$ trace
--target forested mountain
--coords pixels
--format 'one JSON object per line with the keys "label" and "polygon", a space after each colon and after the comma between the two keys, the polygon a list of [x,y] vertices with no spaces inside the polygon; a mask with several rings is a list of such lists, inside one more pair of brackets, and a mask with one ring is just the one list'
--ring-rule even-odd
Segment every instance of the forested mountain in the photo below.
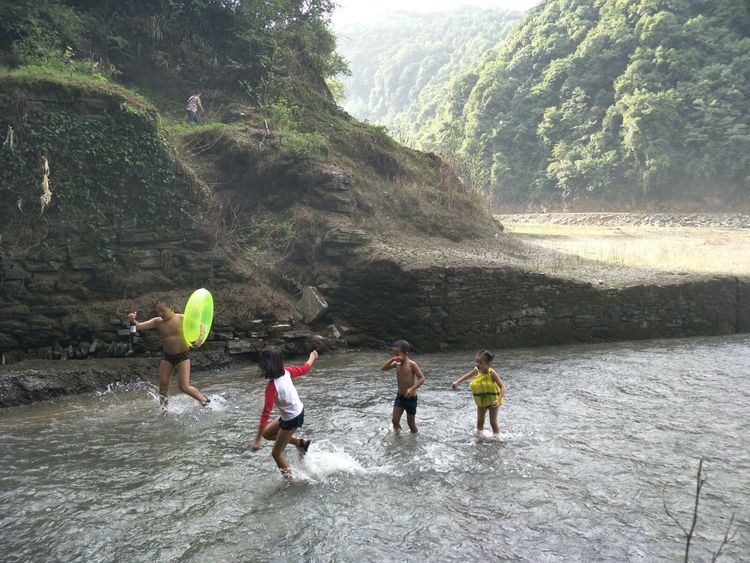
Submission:
{"label": "forested mountain", "polygon": [[336,30],[338,37],[338,51],[350,64],[352,76],[342,78],[348,92],[344,108],[357,118],[386,125],[395,136],[409,143],[423,145],[425,140],[415,138],[426,131],[425,125],[434,120],[437,109],[447,97],[453,79],[479,63],[489,50],[496,47],[520,18],[521,13],[471,8],[456,11],[425,14],[411,13],[398,13],[367,23],[353,24]]}
{"label": "forested mountain", "polygon": [[457,153],[464,164],[469,181],[490,191],[498,200],[520,202],[547,201],[568,202],[585,199],[640,203],[691,199],[708,204],[747,202],[750,192],[750,10],[748,2],[735,0],[547,0],[529,12],[502,49],[461,79],[429,128],[440,142],[442,151]]}

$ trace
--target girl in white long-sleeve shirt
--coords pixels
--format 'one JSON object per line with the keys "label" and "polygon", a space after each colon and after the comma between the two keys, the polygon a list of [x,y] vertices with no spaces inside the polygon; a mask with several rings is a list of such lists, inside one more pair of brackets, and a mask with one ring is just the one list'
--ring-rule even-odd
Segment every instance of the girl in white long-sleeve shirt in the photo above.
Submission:
{"label": "girl in white long-sleeve shirt", "polygon": [[[291,480],[291,469],[283,452],[289,442],[300,449],[302,453],[307,453],[311,440],[304,438],[295,438],[294,433],[304,423],[304,407],[291,380],[307,373],[318,356],[317,351],[312,351],[307,361],[301,366],[284,367],[281,351],[275,346],[269,346],[261,352],[259,360],[261,375],[269,379],[265,392],[265,400],[258,430],[251,447],[254,452],[261,448],[261,438],[275,440],[272,455],[285,478]],[[272,422],[268,423],[274,403],[279,408],[280,416]]]}

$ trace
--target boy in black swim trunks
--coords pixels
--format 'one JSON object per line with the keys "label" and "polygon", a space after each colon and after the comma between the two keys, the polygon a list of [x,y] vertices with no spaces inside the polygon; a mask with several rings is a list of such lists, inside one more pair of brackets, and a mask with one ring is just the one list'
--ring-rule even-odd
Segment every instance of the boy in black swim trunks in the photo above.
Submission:
{"label": "boy in black swim trunks", "polygon": [[407,411],[407,423],[412,433],[418,433],[418,428],[415,421],[417,402],[417,390],[425,381],[425,376],[417,363],[409,359],[410,344],[404,340],[398,340],[392,344],[392,356],[380,367],[384,371],[396,368],[398,390],[393,409],[392,421],[395,432],[401,430],[400,422],[403,412]]}
{"label": "boy in black swim trunks", "polygon": [[[182,329],[183,315],[176,313],[174,305],[169,298],[161,298],[154,304],[158,316],[141,323],[136,321],[136,312],[129,313],[129,322],[139,330],[145,330],[158,327],[162,341],[164,353],[159,365],[159,378],[160,400],[162,412],[165,413],[168,405],[168,395],[172,374],[177,373],[179,389],[197,400],[203,407],[209,403],[209,399],[190,383],[190,371],[189,346],[184,338]],[[197,347],[202,343],[203,331],[201,337],[194,343]]]}

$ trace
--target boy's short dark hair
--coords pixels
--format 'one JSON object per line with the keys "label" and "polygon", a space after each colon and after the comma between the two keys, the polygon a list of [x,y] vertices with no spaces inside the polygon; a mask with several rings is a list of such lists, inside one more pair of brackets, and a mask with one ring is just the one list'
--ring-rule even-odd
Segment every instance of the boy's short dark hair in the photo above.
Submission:
{"label": "boy's short dark hair", "polygon": [[403,353],[408,354],[411,347],[408,341],[402,340],[397,340],[393,342],[392,347],[393,349],[397,349]]}
{"label": "boy's short dark hair", "polygon": [[176,305],[173,298],[172,298],[168,296],[161,296],[156,300],[154,304],[159,304],[164,305],[174,310],[176,310]]}

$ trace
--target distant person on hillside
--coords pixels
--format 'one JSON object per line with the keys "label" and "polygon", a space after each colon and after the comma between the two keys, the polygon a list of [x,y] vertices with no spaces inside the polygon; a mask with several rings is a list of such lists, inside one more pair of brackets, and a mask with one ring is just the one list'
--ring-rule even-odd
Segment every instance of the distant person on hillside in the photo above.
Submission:
{"label": "distant person on hillside", "polygon": [[201,101],[200,97],[202,94],[201,92],[196,90],[188,99],[186,107],[188,122],[189,125],[198,124],[197,115],[198,111],[204,111]]}
{"label": "distant person on hillside", "polygon": [[394,430],[398,432],[401,428],[400,421],[404,411],[407,411],[407,423],[412,433],[418,433],[418,428],[415,420],[417,405],[417,389],[425,383],[425,377],[419,365],[409,358],[410,344],[404,340],[397,340],[392,345],[392,356],[380,368],[385,371],[395,368],[397,380],[397,393],[392,412],[392,422]]}
{"label": "distant person on hillside", "polygon": [[499,408],[504,404],[505,386],[497,373],[491,366],[493,355],[489,352],[484,350],[477,353],[475,357],[475,368],[450,384],[454,391],[459,385],[470,377],[474,377],[470,385],[477,410],[476,432],[478,439],[483,434],[485,416],[488,409],[490,413],[490,423],[495,440],[500,438],[498,419]]}
{"label": "distant person on hillside", "polygon": [[[161,414],[165,415],[169,400],[168,396],[170,383],[173,373],[177,373],[179,389],[194,398],[204,407],[211,401],[195,387],[190,384],[190,373],[191,363],[189,357],[189,346],[184,337],[182,327],[183,315],[175,312],[175,307],[171,299],[162,297],[155,304],[155,311],[160,315],[142,323],[137,322],[136,318],[137,312],[132,312],[128,315],[130,323],[137,330],[146,330],[158,327],[164,353],[159,365],[159,383]],[[201,336],[194,346],[200,346],[204,337]]]}
{"label": "distant person on hillside", "polygon": [[[310,439],[294,437],[295,431],[303,426],[304,418],[304,406],[299,397],[292,380],[307,373],[312,365],[318,357],[318,352],[313,349],[303,366],[284,366],[281,350],[275,346],[269,346],[262,351],[259,358],[260,374],[268,380],[265,391],[265,399],[258,430],[251,446],[252,452],[261,449],[262,438],[275,441],[272,451],[272,456],[285,479],[289,481],[292,476],[290,466],[284,454],[287,444],[291,443],[296,446],[301,454],[305,454],[310,446]],[[279,408],[280,416],[273,421],[269,421],[274,404]]]}

